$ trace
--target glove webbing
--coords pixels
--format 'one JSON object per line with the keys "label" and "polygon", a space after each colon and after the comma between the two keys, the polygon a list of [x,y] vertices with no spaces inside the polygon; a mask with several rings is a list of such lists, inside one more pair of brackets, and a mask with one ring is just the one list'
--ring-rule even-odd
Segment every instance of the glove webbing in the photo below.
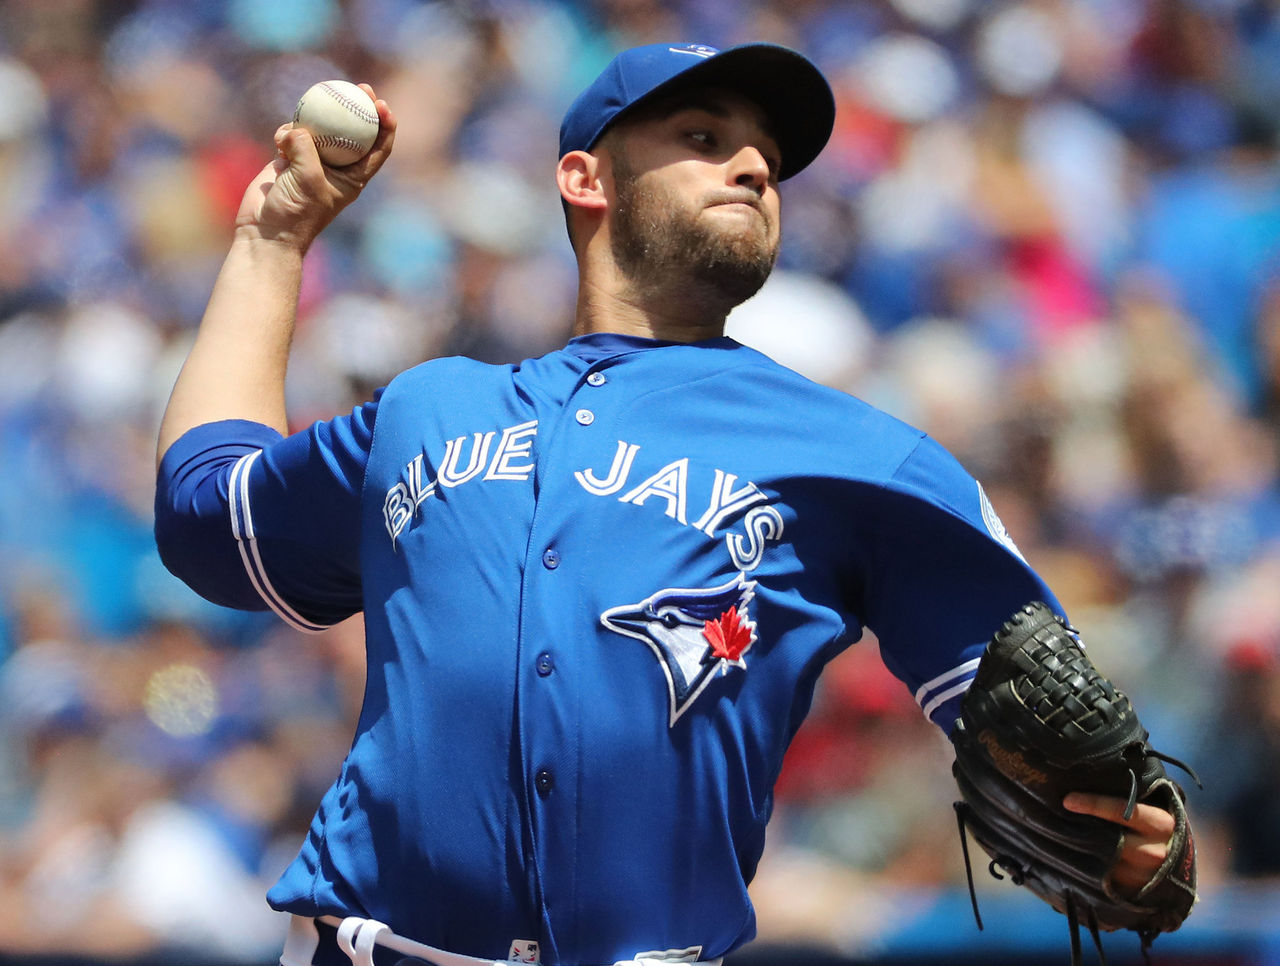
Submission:
{"label": "glove webbing", "polygon": [[[1060,734],[1073,732],[1091,735],[1118,715],[1133,712],[1129,699],[1098,671],[1082,649],[1066,650],[1049,646],[1054,636],[1052,629],[1045,627],[1026,640],[1013,662],[1025,673],[1014,683],[1019,697],[1041,722]],[[1132,746],[1149,756],[1178,767],[1190,776],[1199,787],[1204,788],[1193,769],[1185,763],[1139,742]],[[1130,819],[1136,806],[1140,783],[1138,773],[1129,763],[1129,789],[1124,816],[1125,821]],[[1059,616],[1061,629],[1078,641],[1079,631]]]}
{"label": "glove webbing", "polygon": [[[1063,635],[1078,641],[1078,630],[1063,621],[1058,625],[1041,627],[1008,656],[1009,662],[1022,673],[1013,682],[1021,702],[1052,732],[1065,736],[1072,735],[1078,739],[1091,737],[1121,717],[1133,713],[1129,698],[1098,671],[1080,647],[1063,647]],[[1014,625],[1013,630],[1020,631],[1019,625]]]}

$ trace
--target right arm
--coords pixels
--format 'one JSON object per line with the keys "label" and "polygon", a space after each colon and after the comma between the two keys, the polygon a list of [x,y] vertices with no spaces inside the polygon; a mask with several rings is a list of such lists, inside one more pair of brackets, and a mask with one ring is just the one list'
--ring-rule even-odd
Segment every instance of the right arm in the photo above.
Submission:
{"label": "right arm", "polygon": [[322,165],[309,132],[284,124],[275,134],[277,157],[261,171],[245,192],[237,215],[234,240],[214,287],[193,346],[175,384],[159,431],[157,463],[177,438],[196,426],[227,419],[250,420],[286,433],[284,380],[294,327],[303,256],[324,227],[356,198],[390,154],[397,124],[385,101],[375,100],[382,126],[370,152],[356,163],[337,169]]}
{"label": "right arm", "polygon": [[245,193],[237,217],[234,241],[216,282],[194,344],[178,378],[159,431],[155,535],[162,560],[169,569],[205,597],[223,605],[247,609],[271,608],[299,629],[318,630],[360,609],[358,501],[377,403],[285,438],[284,377],[292,339],[303,256],[322,229],[357,195],[390,154],[396,124],[384,101],[376,101],[382,127],[368,156],[344,168],[323,167],[309,133],[285,124],[275,134],[278,157],[263,169]]}

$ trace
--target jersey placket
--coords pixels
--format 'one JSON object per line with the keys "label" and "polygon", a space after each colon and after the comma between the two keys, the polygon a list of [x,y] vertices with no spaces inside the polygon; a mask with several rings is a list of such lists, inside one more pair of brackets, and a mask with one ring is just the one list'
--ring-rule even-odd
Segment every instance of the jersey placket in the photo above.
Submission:
{"label": "jersey placket", "polygon": [[537,483],[533,521],[525,562],[518,641],[518,728],[533,841],[533,858],[542,910],[544,962],[558,958],[557,947],[572,949],[580,930],[576,919],[578,883],[577,848],[582,755],[580,730],[582,697],[578,649],[594,640],[594,617],[582,606],[586,574],[585,552],[590,536],[582,533],[583,493],[573,476],[575,469],[588,464],[602,437],[599,415],[610,399],[602,390],[609,381],[598,365],[580,377],[554,420],[554,429],[541,428],[535,470]]}

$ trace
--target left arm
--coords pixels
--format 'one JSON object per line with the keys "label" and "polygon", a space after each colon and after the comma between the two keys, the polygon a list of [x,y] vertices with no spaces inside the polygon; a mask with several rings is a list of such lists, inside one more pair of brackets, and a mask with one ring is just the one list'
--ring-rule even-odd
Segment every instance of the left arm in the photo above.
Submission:
{"label": "left arm", "polygon": [[[870,547],[866,621],[879,636],[886,665],[913,690],[924,712],[951,737],[957,752],[957,779],[969,807],[961,814],[976,838],[1042,895],[1056,900],[1070,894],[1098,896],[1098,908],[1140,896],[1141,905],[1160,904],[1170,890],[1148,884],[1173,880],[1169,909],[1194,901],[1194,850],[1180,795],[1165,776],[1128,701],[1092,668],[1075,633],[1053,617],[1063,609],[1011,540],[976,481],[935,442],[923,438],[879,495],[865,543]],[[1154,921],[1136,905],[1119,914],[1139,924]],[[1125,819],[1127,796],[1136,787],[1136,806]],[[927,544],[905,538],[908,534],[927,535]]]}

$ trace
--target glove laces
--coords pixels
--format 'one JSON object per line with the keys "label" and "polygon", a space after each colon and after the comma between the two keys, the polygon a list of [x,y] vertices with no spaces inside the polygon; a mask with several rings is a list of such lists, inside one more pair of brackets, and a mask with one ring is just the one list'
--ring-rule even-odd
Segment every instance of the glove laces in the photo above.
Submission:
{"label": "glove laces", "polygon": [[[1080,919],[1074,894],[1068,893],[1066,897],[1066,909],[1071,938],[1071,966],[1081,966],[1082,958],[1080,935]],[[1092,909],[1086,906],[1084,910],[1086,914],[1085,922],[1095,945],[1101,966],[1106,966],[1106,959],[1105,952],[1102,946],[1096,915]]]}
{"label": "glove laces", "polygon": [[[964,802],[955,802],[953,806],[956,812],[968,889],[976,925],[981,932],[984,928],[979,909],[967,840],[966,815],[969,806]],[[1080,935],[1081,918],[1075,895],[1069,892],[1066,896],[1066,913],[1070,933],[1071,951],[1070,966],[1083,966],[1083,956]],[[1016,861],[1007,856],[997,856],[988,864],[988,873],[1000,881],[1006,877],[998,870],[1003,870],[1015,885],[1022,885],[1025,878],[1024,871]],[[1107,966],[1107,961],[1095,912],[1087,904],[1084,908],[1084,924],[1088,930],[1097,952],[1100,966]],[[1148,952],[1152,936],[1144,932],[1141,936],[1144,961],[1150,963]]]}

